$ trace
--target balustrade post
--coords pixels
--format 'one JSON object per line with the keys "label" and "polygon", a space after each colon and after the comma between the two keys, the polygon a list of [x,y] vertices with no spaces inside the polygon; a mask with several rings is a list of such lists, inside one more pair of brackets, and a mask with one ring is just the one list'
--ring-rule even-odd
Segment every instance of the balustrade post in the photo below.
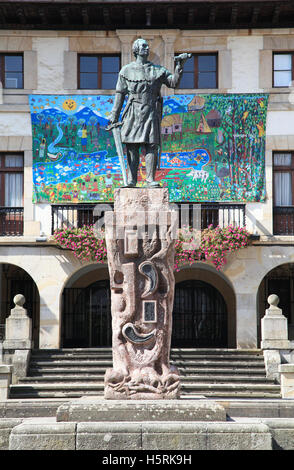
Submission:
{"label": "balustrade post", "polygon": [[13,299],[15,306],[11,311],[10,316],[6,319],[5,338],[3,345],[6,360],[12,364],[13,368],[13,381],[16,381],[20,378],[26,376],[30,356],[30,352],[33,345],[32,340],[32,321],[27,314],[27,310],[23,306],[25,302],[25,297],[18,293]]}
{"label": "balustrade post", "polygon": [[263,351],[267,378],[269,378],[280,382],[280,372],[281,356],[282,350],[286,350],[290,348],[290,343],[288,340],[288,329],[287,318],[283,315],[282,310],[278,307],[279,301],[279,297],[273,293],[267,299],[270,306],[266,311],[264,316],[261,321],[261,347]]}
{"label": "balustrade post", "polygon": [[261,321],[261,334],[262,338],[261,345],[262,349],[289,349],[288,332],[288,327],[287,318],[283,315],[282,310],[278,306],[279,302],[279,298],[276,294],[272,294],[267,299],[270,306],[266,311],[264,316]]}

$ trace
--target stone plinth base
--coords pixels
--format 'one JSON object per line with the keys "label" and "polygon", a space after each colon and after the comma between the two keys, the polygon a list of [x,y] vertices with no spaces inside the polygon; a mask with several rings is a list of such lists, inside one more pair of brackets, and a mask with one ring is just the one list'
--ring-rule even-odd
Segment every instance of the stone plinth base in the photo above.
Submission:
{"label": "stone plinth base", "polygon": [[60,406],[57,411],[56,418],[58,422],[74,422],[117,422],[168,421],[172,422],[179,421],[226,421],[226,413],[224,407],[213,401],[200,399],[198,400],[177,401],[169,400],[151,401],[135,400],[137,401],[114,400],[109,401],[105,400],[97,400],[93,401],[81,399]]}
{"label": "stone plinth base", "polygon": [[294,364],[283,364],[279,366],[279,371],[281,375],[281,388],[282,398],[290,398],[294,399]]}
{"label": "stone plinth base", "polygon": [[264,340],[266,341],[261,341],[261,349],[266,350],[272,350],[289,349],[289,341],[287,340]]}
{"label": "stone plinth base", "polygon": [[0,401],[4,401],[8,399],[9,393],[9,387],[11,383],[12,371],[12,366],[3,364],[0,364]]}
{"label": "stone plinth base", "polygon": [[3,341],[3,348],[6,350],[20,350],[25,349],[23,350],[28,350],[32,349],[32,341],[30,340],[22,340],[12,339],[8,339]]}
{"label": "stone plinth base", "polygon": [[22,423],[22,419],[10,418],[1,418],[0,421],[0,451],[3,450],[8,450],[9,448],[9,440],[10,434],[13,428],[18,425]]}
{"label": "stone plinth base", "polygon": [[[238,450],[272,450],[272,439],[269,427],[263,423],[207,422],[185,422],[180,422],[87,422],[55,423],[49,422],[39,423],[27,422],[14,427],[11,432],[9,442],[9,450],[104,450],[122,450],[126,451],[149,450]],[[126,465],[125,461],[116,460],[113,463]],[[154,464],[161,463],[154,459]]]}

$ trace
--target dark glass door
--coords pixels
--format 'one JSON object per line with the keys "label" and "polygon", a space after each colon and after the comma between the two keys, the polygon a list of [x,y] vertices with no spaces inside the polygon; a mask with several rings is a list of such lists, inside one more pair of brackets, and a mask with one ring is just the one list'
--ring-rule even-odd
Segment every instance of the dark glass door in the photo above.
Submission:
{"label": "dark glass door", "polygon": [[62,335],[62,344],[64,348],[75,347],[82,347],[86,348],[95,347],[110,347],[112,343],[111,313],[110,290],[109,281],[98,281],[85,288],[65,288],[63,294],[63,312]]}
{"label": "dark glass door", "polygon": [[219,291],[209,284],[202,281],[194,280],[190,280],[176,284],[173,317],[172,347],[214,348],[223,348],[227,347],[227,310],[225,302]]}

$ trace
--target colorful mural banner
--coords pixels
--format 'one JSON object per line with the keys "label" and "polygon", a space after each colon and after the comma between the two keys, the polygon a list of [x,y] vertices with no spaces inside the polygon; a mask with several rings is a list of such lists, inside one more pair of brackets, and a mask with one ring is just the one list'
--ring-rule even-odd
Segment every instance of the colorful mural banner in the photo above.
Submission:
{"label": "colorful mural banner", "polygon": [[[164,96],[163,116],[161,126],[162,137],[161,162],[156,178],[163,187],[168,187],[171,202],[201,202],[205,201],[224,202],[262,202],[265,198],[265,137],[268,94],[217,94],[197,95],[188,94]],[[33,144],[33,202],[66,203],[99,202],[112,202],[114,189],[123,184],[121,171],[112,133],[106,130],[108,119],[114,100],[114,96],[106,95],[29,95],[31,115]],[[138,186],[144,186],[146,177],[144,154],[139,167]]]}

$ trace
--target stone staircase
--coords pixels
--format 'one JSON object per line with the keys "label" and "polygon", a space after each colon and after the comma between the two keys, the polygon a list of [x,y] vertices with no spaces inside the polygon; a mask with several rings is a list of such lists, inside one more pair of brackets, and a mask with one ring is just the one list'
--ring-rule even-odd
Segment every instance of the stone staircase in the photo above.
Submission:
{"label": "stone staircase", "polygon": [[[177,366],[181,375],[181,396],[191,396],[200,395],[209,398],[222,398],[226,399],[239,398],[281,398],[279,385],[266,378],[262,350],[210,349],[175,349],[171,350],[171,362]],[[80,349],[38,350],[32,351],[28,375],[10,388],[10,398],[18,399],[31,398],[78,398],[85,395],[103,396],[105,369],[112,367],[112,353],[111,348],[101,348],[97,349]]]}

